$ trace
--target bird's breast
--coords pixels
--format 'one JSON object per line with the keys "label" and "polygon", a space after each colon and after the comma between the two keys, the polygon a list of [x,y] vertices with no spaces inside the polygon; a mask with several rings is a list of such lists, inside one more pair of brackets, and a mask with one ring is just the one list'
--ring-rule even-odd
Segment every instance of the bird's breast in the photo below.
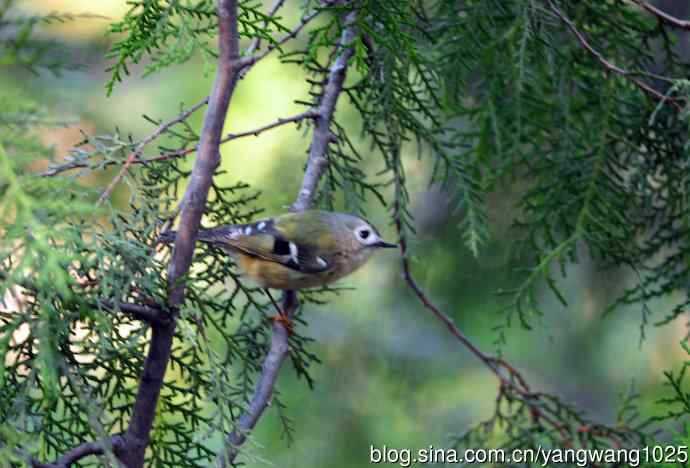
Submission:
{"label": "bird's breast", "polygon": [[369,256],[364,253],[358,253],[354,256],[338,255],[333,258],[331,267],[323,272],[313,273],[304,273],[275,262],[237,252],[236,257],[246,276],[261,287],[265,288],[285,290],[290,289],[301,289],[322,286],[333,282],[351,273],[365,263]]}

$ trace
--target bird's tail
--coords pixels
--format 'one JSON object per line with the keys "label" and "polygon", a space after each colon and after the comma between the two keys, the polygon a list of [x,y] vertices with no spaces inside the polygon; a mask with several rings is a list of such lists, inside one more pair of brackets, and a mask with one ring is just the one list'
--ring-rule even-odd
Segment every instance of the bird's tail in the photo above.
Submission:
{"label": "bird's tail", "polygon": [[[227,242],[227,238],[235,232],[239,226],[235,225],[227,225],[211,229],[201,229],[198,231],[197,240],[210,243],[223,243]],[[174,243],[178,231],[169,230],[160,234],[157,240],[157,243]]]}

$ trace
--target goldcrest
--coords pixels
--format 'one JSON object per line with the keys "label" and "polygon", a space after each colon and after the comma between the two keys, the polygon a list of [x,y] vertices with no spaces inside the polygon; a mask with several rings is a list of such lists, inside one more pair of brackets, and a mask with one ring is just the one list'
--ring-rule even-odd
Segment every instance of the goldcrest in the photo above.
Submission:
{"label": "goldcrest", "polygon": [[[361,266],[380,248],[396,248],[396,244],[384,242],[375,228],[365,220],[356,216],[340,213],[315,210],[289,213],[247,224],[224,225],[211,229],[201,229],[198,234],[198,240],[216,245],[234,256],[248,277],[263,288],[290,290],[317,287],[331,283],[353,272]],[[160,236],[162,242],[172,242],[175,237],[175,231],[169,231]]]}

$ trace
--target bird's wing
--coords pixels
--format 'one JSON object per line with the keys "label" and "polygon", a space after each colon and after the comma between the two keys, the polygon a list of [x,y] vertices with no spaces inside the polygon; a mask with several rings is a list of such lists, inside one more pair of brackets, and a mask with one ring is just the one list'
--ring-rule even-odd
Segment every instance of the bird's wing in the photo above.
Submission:
{"label": "bird's wing", "polygon": [[[281,264],[291,269],[305,273],[318,273],[326,271],[333,267],[333,260],[335,243],[332,238],[330,226],[321,226],[318,230],[314,224],[327,221],[311,220],[310,229],[305,230],[303,226],[295,224],[302,222],[296,214],[272,218],[248,224],[240,225],[225,226],[200,233],[200,240],[209,241],[222,247],[225,245],[245,254]],[[321,239],[316,239],[312,236],[320,235]]]}

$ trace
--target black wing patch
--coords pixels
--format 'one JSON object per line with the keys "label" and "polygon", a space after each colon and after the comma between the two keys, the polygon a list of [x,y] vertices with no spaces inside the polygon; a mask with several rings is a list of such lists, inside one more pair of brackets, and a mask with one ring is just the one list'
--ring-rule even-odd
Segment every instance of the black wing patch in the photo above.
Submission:
{"label": "black wing patch", "polygon": [[317,273],[325,271],[333,266],[323,258],[317,255],[314,248],[311,246],[303,244],[297,246],[296,252],[292,252],[292,256],[290,262],[294,262],[298,264],[300,271],[307,273]]}
{"label": "black wing patch", "polygon": [[277,255],[286,255],[286,256],[291,254],[290,246],[290,242],[283,239],[276,238],[274,244],[273,253]]}
{"label": "black wing patch", "polygon": [[328,262],[316,254],[313,247],[303,244],[297,244],[278,237],[276,237],[274,243],[273,250],[273,254],[286,258],[282,263],[289,268],[298,271],[306,273],[318,273],[328,269],[332,266]]}
{"label": "black wing patch", "polygon": [[[261,257],[281,264],[296,271],[307,273],[319,273],[329,269],[333,266],[331,262],[317,254],[318,250],[315,246],[304,243],[299,244],[286,240],[276,228],[273,219],[269,219],[247,224],[222,226],[218,228],[200,231],[199,240],[213,243],[227,250],[240,250],[246,255],[254,257]],[[261,237],[269,236],[273,238],[272,249],[270,242],[262,246],[243,241],[254,236]]]}

